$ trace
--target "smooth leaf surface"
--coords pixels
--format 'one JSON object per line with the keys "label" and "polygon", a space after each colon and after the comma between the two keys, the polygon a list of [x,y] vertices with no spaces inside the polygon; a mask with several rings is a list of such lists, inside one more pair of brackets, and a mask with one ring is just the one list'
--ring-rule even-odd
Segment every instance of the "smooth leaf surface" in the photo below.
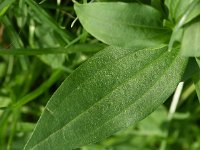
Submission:
{"label": "smooth leaf surface", "polygon": [[182,42],[181,47],[182,51],[182,55],[187,56],[195,57],[199,57],[200,55],[200,43],[199,45],[200,39],[200,19],[198,19],[196,20],[190,24],[185,27],[184,28],[184,33]]}
{"label": "smooth leaf surface", "polygon": [[194,0],[165,0],[165,3],[169,10],[169,18],[172,22],[177,23],[181,18],[187,10],[188,9],[190,5]]}
{"label": "smooth leaf surface", "polygon": [[142,4],[134,3],[112,2],[107,3],[105,2],[99,2],[101,3],[95,2],[97,3],[81,4],[76,3],[74,6],[77,15],[81,23],[86,30],[95,37],[105,43],[113,46],[117,46],[125,48],[133,48],[138,47],[143,48],[156,46],[159,44],[165,43],[169,38],[170,31],[166,29],[162,28],[162,15],[155,8]]}
{"label": "smooth leaf surface", "polygon": [[165,47],[154,49],[143,49],[136,52],[132,49],[125,49],[109,47],[97,54],[86,62],[67,78],[54,94],[48,103],[42,115],[32,136],[23,150],[50,150],[54,149],[65,150],[76,148],[86,144],[96,142],[126,127],[139,121],[144,118],[154,110],[170,96],[181,79],[188,59],[181,58],[177,55],[177,51],[168,52]]}

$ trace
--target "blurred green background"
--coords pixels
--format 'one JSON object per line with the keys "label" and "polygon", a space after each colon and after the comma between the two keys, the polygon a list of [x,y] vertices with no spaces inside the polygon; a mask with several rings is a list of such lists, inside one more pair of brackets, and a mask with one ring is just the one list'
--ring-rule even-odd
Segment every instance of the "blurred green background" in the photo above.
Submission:
{"label": "blurred green background", "polygon": [[[22,150],[28,138],[31,134],[48,100],[54,92],[68,75],[83,62],[106,46],[95,39],[85,31],[77,20],[73,8],[73,3],[69,0],[45,0],[41,1],[27,0],[0,0],[0,108],[0,150]],[[185,82],[183,91],[175,113],[173,114],[173,118],[169,120],[169,110],[171,106],[172,96],[168,99],[166,103],[148,117],[136,125],[120,132],[96,144],[93,144],[79,148],[83,150],[169,150],[200,150],[200,107],[193,83],[189,80]],[[150,0],[144,1],[150,4]],[[101,0],[105,2],[110,0]]]}

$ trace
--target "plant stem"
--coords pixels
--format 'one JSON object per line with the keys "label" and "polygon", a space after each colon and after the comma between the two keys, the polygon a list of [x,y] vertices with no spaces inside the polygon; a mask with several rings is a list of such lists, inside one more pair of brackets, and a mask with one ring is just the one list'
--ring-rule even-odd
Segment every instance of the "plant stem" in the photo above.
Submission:
{"label": "plant stem", "polygon": [[169,134],[169,130],[171,122],[173,118],[173,116],[176,110],[180,97],[184,84],[184,82],[180,82],[177,87],[172,100],[168,115],[167,119],[167,123],[165,131],[165,135],[166,135],[161,144],[160,149],[161,150],[166,150],[167,144],[167,138]]}

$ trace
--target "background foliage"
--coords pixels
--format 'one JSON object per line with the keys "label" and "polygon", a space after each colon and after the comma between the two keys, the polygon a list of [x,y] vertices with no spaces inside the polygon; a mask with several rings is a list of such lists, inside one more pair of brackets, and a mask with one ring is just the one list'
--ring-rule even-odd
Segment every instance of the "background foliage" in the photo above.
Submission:
{"label": "background foliage", "polygon": [[[23,0],[4,0],[0,2],[0,108],[0,149],[15,150],[21,150],[23,148],[48,100],[64,79],[76,68],[86,60],[97,52],[107,46],[99,42],[84,30],[78,21],[71,28],[71,23],[75,20],[76,16],[73,8],[73,4],[70,0],[56,1],[52,0],[38,1],[39,5],[34,5],[31,0],[26,2]],[[86,150],[124,150],[134,149],[138,150],[153,149],[171,149],[196,150],[200,149],[200,129],[199,127],[200,119],[199,115],[200,111],[200,107],[192,80],[188,80],[184,85],[183,92],[176,111],[173,115],[173,119],[169,120],[168,118],[171,105],[172,95],[166,103],[144,120],[136,125],[120,132],[96,144],[85,146],[79,149]],[[150,3],[150,1],[145,1],[145,3]],[[66,47],[61,49],[57,47]],[[107,0],[99,0],[102,1],[109,1]]]}

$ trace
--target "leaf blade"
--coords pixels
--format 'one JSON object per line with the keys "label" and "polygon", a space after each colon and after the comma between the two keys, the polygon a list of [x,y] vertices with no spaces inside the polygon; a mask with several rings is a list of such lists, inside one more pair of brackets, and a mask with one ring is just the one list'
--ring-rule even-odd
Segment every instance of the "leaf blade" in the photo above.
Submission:
{"label": "leaf blade", "polygon": [[[153,50],[140,50],[136,52],[133,50],[122,50],[118,48],[109,47],[99,53],[88,61],[73,73],[61,86],[48,103],[45,110],[31,139],[26,146],[24,150],[33,149],[37,150],[48,149],[70,149],[78,147],[84,144],[87,144],[98,141],[131,124],[137,122],[145,117],[161,104],[171,94],[182,77],[183,72],[186,64],[186,60],[179,57],[175,51],[171,52],[172,53],[166,51],[166,47]],[[164,87],[163,85],[167,83]]]}
{"label": "leaf blade", "polygon": [[155,9],[149,6],[141,4],[133,3],[111,2],[107,3],[102,1],[101,3],[79,4],[74,4],[74,8],[79,19],[84,28],[91,34],[98,39],[109,45],[117,46],[125,48],[146,47],[151,47],[156,46],[162,44],[168,40],[170,31],[166,29],[162,28],[162,15]]}

